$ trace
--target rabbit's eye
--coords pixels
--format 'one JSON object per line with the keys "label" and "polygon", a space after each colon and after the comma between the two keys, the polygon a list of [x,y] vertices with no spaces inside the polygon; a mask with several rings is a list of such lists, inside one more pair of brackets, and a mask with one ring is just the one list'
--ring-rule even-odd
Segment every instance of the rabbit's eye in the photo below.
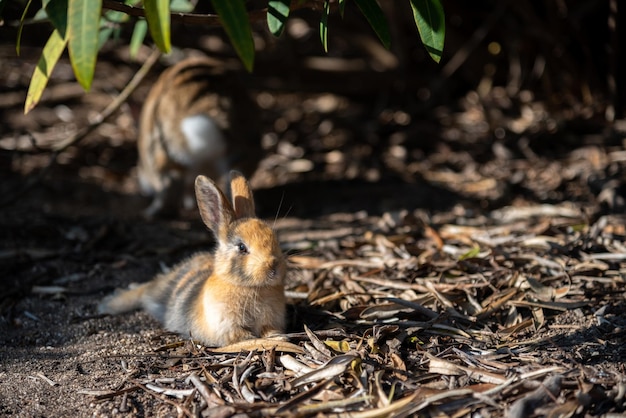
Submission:
{"label": "rabbit's eye", "polygon": [[244,243],[240,242],[237,245],[238,250],[240,254],[248,254],[248,249],[246,245]]}

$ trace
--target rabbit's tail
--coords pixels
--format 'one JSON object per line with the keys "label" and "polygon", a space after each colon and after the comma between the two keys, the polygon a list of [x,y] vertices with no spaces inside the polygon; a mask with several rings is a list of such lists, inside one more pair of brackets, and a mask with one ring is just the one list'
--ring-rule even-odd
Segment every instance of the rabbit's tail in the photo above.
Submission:
{"label": "rabbit's tail", "polygon": [[105,298],[98,306],[98,313],[103,314],[109,314],[113,315],[131,311],[142,308],[143,306],[143,298],[146,291],[149,287],[151,283],[145,283],[129,289],[121,291],[117,291],[113,294]]}

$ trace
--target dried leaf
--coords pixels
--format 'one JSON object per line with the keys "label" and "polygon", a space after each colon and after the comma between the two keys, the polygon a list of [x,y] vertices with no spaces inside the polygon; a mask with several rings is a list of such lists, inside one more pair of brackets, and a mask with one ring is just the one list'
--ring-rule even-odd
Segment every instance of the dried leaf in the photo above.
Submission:
{"label": "dried leaf", "polygon": [[468,367],[455,364],[428,354],[427,355],[430,361],[429,368],[429,372],[447,375],[459,375],[466,374],[473,379],[481,382],[499,384],[504,382],[507,380],[505,376],[500,374],[495,373],[473,367]]}
{"label": "dried leaf", "polygon": [[344,353],[348,353],[346,352],[350,351],[350,346],[348,342],[344,340],[341,341],[329,340],[328,339],[324,341],[324,344],[332,349],[337,352]]}
{"label": "dried leaf", "polygon": [[360,317],[367,320],[382,319],[387,319],[396,317],[399,313],[404,312],[409,312],[413,311],[405,306],[394,303],[387,303],[373,306],[365,309],[360,313]]}
{"label": "dried leaf", "polygon": [[315,369],[305,365],[289,355],[283,355],[279,357],[281,363],[286,369],[294,372],[298,376],[314,371]]}
{"label": "dried leaf", "polygon": [[542,404],[552,401],[557,396],[561,388],[561,375],[555,375],[544,380],[543,384],[534,391],[526,395],[514,403],[511,407],[508,413],[508,418],[524,418],[533,414],[535,409]]}
{"label": "dried leaf", "polygon": [[186,389],[182,390],[162,387],[149,383],[144,386],[149,389],[157,393],[178,398],[181,399],[185,397],[189,396],[194,393],[195,389]]}
{"label": "dried leaf", "polygon": [[326,346],[305,324],[304,329],[311,342],[315,348],[317,350],[325,356],[328,357],[332,357],[332,353],[331,352]]}
{"label": "dried leaf", "polygon": [[316,382],[321,380],[333,378],[345,372],[354,360],[359,358],[352,355],[343,355],[332,358],[328,363],[313,371],[297,378],[291,383],[295,387],[309,383]]}
{"label": "dried leaf", "polygon": [[40,294],[58,294],[67,292],[68,290],[67,288],[60,286],[33,286],[31,290],[33,292],[31,293]]}
{"label": "dried leaf", "polygon": [[258,339],[252,339],[217,348],[211,348],[210,351],[218,353],[237,353],[243,351],[262,351],[273,350],[281,352],[300,353],[305,352],[302,348],[294,344],[284,341],[268,338],[260,338]]}

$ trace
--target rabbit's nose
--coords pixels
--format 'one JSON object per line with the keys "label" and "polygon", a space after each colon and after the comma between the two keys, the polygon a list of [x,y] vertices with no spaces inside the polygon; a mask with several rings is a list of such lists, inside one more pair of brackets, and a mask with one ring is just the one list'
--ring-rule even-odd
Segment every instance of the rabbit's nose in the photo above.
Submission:
{"label": "rabbit's nose", "polygon": [[273,278],[277,275],[277,272],[279,268],[279,262],[278,260],[274,258],[269,263],[268,277]]}

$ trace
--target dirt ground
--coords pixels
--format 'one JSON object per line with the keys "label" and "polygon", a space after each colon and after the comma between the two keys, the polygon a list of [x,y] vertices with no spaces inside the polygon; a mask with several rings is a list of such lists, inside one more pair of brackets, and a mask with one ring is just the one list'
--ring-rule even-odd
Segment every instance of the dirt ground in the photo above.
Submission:
{"label": "dirt ground", "polygon": [[[145,219],[141,213],[150,201],[139,194],[136,182],[136,119],[150,83],[168,62],[161,62],[123,108],[78,144],[65,150],[43,178],[38,175],[49,162],[48,147],[73,135],[109,103],[138,69],[122,47],[106,50],[100,58],[93,90],[87,95],[75,87],[68,61],[61,62],[41,104],[26,117],[21,111],[38,48],[23,46],[23,60],[14,57],[9,43],[1,45],[0,158],[0,416],[59,416],[370,416],[594,416],[626,413],[626,246],[624,122],[607,122],[599,99],[593,106],[569,102],[557,107],[528,89],[512,93],[498,84],[457,91],[452,79],[441,104],[419,100],[432,85],[427,81],[398,83],[395,73],[371,67],[369,58],[340,58],[358,70],[333,71],[334,57],[327,57],[322,69],[311,60],[273,76],[271,47],[247,82],[260,108],[264,156],[252,180],[260,216],[273,225],[290,260],[288,347],[268,351],[253,345],[237,353],[219,352],[166,332],[143,311],[121,316],[98,316],[95,305],[114,289],[145,281],[193,253],[211,248],[213,239],[193,210],[172,219]],[[21,192],[30,180],[35,186]]]}

